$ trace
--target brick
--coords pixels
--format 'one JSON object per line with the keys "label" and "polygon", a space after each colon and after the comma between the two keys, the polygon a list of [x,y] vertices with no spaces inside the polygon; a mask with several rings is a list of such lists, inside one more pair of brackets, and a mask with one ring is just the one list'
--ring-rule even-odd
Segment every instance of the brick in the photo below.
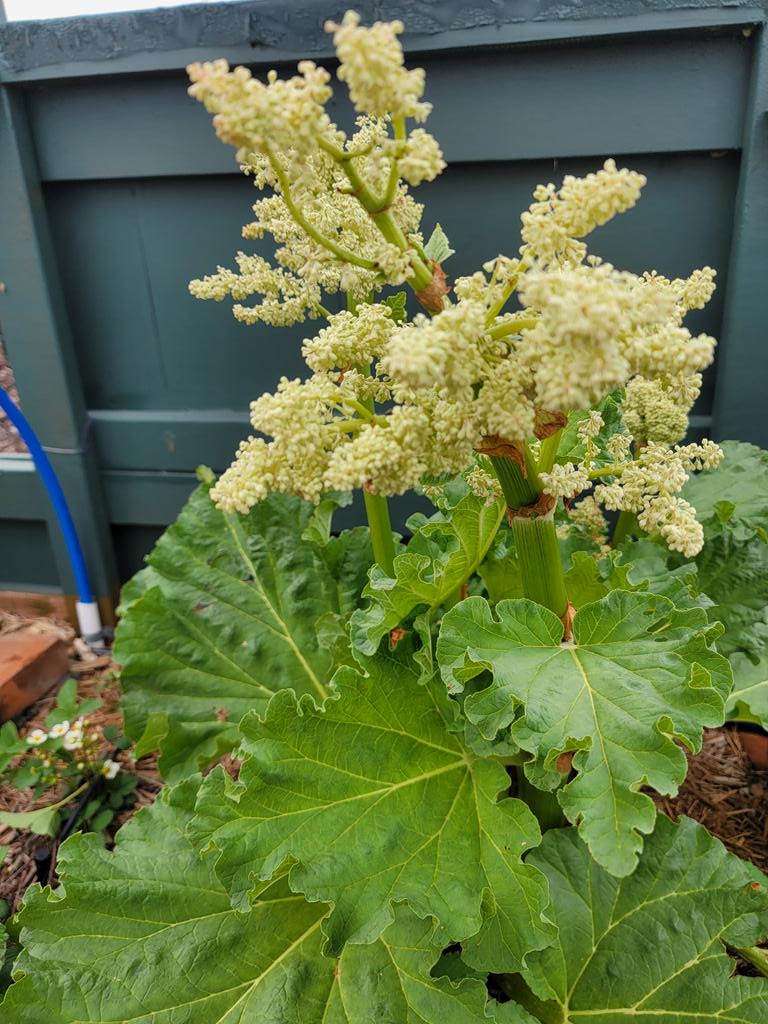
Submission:
{"label": "brick", "polygon": [[60,639],[54,636],[20,632],[0,636],[0,723],[14,718],[65,677],[68,671],[68,656],[67,645]]}

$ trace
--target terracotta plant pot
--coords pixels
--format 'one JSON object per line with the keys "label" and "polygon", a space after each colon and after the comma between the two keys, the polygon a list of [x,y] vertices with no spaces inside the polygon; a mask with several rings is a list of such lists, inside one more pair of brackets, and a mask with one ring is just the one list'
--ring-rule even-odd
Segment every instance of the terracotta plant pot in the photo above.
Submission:
{"label": "terracotta plant pot", "polygon": [[768,770],[768,733],[758,726],[745,723],[739,723],[736,728],[742,747],[756,769],[763,770]]}

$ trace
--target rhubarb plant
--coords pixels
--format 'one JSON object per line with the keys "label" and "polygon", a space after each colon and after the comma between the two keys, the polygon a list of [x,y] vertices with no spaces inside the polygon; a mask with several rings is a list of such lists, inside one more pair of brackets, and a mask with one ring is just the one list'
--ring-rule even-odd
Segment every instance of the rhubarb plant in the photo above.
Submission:
{"label": "rhubarb plant", "polygon": [[[443,265],[453,254],[445,229],[428,223],[412,190],[445,167],[439,144],[426,130],[425,72],[405,67],[398,22],[363,27],[350,11],[330,30],[357,121],[347,133],[329,118],[330,74],[306,60],[287,81],[214,62],[190,66],[191,94],[213,114],[215,130],[262,193],[243,237],[275,240],[274,260],[248,253],[190,285],[195,297],[233,302],[238,320],[275,326],[316,321],[302,347],[308,373],[253,401],[253,434],[221,477],[202,469],[200,486],[125,592],[116,642],[128,728],[141,753],[156,749],[170,789],[121,830],[113,853],[78,835],[62,846],[60,888],[32,890],[9,930],[14,962],[2,1020],[62,1024],[235,1024],[460,1024],[762,1022],[768,1018],[768,978],[737,975],[735,957],[759,967],[768,926],[766,879],[691,820],[674,823],[657,813],[653,794],[675,795],[706,729],[730,715],[766,720],[764,563],[766,455],[749,446],[685,442],[689,416],[716,343],[683,322],[713,294],[715,273],[707,266],[682,279],[622,271],[588,252],[585,237],[638,202],[645,178],[610,161],[590,175],[539,186],[522,220],[520,247],[449,283]],[[409,519],[407,540],[393,533],[387,498],[412,490],[427,495],[436,511]],[[332,514],[355,490],[362,493],[368,525],[334,534]]]}

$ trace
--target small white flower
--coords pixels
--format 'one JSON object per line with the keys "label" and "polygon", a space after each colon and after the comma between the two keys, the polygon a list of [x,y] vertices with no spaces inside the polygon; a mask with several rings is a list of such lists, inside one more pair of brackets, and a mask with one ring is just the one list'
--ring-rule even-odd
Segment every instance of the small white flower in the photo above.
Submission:
{"label": "small white flower", "polygon": [[34,746],[38,746],[44,743],[48,738],[48,734],[44,731],[38,728],[31,731],[26,738],[28,744]]}
{"label": "small white flower", "polygon": [[82,728],[78,728],[74,725],[65,735],[63,741],[64,750],[73,751],[81,748],[83,744],[83,733]]}
{"label": "small white flower", "polygon": [[65,735],[70,730],[70,722],[66,720],[53,726],[50,730],[50,738],[59,738]]}
{"label": "small white flower", "polygon": [[117,775],[120,770],[120,767],[119,763],[110,759],[106,759],[103,763],[100,770],[101,774],[105,776],[108,779],[112,779]]}

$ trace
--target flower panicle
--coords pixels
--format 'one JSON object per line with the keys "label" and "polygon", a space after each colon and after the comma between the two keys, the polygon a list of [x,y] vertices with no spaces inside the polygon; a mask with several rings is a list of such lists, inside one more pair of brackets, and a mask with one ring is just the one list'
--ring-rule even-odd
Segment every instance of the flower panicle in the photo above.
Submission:
{"label": "flower panicle", "polygon": [[[329,72],[307,60],[286,80],[271,71],[264,82],[221,61],[190,65],[190,93],[211,111],[218,136],[236,147],[238,161],[264,194],[253,206],[255,219],[242,230],[245,240],[274,239],[274,258],[238,252],[235,269],[221,268],[189,285],[195,297],[233,301],[233,313],[240,322],[282,326],[324,316],[327,323],[301,346],[310,377],[280,382],[276,391],[254,401],[250,412],[255,435],[242,443],[234,463],[212,489],[220,507],[243,513],[272,491],[292,493],[316,503],[326,491],[362,487],[374,494],[397,494],[445,474],[465,473],[470,488],[490,500],[497,492],[492,478],[475,460],[491,440],[520,447],[536,438],[542,418],[555,423],[579,413],[578,457],[548,459],[538,475],[546,493],[570,501],[582,494],[579,517],[598,533],[598,508],[633,511],[641,526],[661,535],[673,549],[690,553],[701,543],[694,512],[679,495],[688,473],[718,464],[716,445],[681,446],[705,370],[714,358],[715,339],[685,327],[686,314],[707,304],[715,287],[715,270],[705,266],[684,278],[628,273],[589,253],[584,238],[636,204],[647,179],[609,159],[596,172],[538,186],[521,220],[521,244],[515,256],[500,255],[460,278],[430,306],[421,298],[444,273],[426,254],[421,227],[423,209],[408,190],[439,175],[446,165],[438,142],[421,126],[430,113],[424,69],[405,67],[399,21],[362,26],[359,15],[349,10],[340,21],[327,23],[339,60],[338,79],[346,85],[358,116],[356,131],[348,138],[326,112],[332,90]],[[410,284],[429,314],[408,319],[378,298],[383,287]],[[621,394],[624,430],[609,431],[595,406],[613,393]],[[327,312],[324,296],[342,292],[351,300],[346,312]],[[511,312],[506,305],[515,294],[521,308]]]}

